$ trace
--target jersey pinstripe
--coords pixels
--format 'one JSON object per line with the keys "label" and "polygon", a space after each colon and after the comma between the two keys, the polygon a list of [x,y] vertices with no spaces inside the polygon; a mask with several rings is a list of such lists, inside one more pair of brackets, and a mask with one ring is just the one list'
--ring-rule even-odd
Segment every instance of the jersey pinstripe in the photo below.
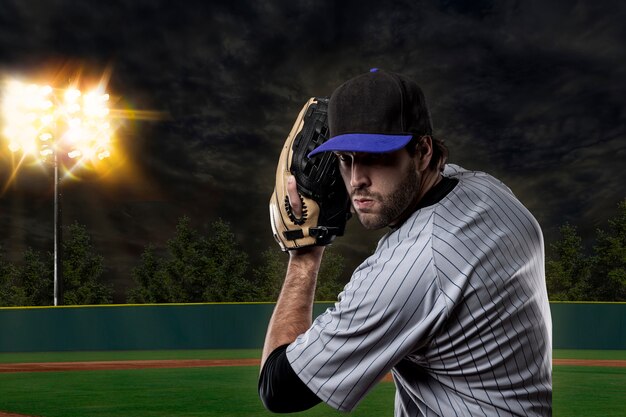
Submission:
{"label": "jersey pinstripe", "polygon": [[447,165],[443,175],[460,180],[457,186],[438,203],[418,210],[399,228],[388,233],[380,241],[375,252],[356,269],[334,306],[315,319],[310,329],[287,348],[287,357],[296,374],[317,396],[334,408],[345,411],[352,410],[373,386],[391,370],[396,385],[395,416],[551,416],[551,321],[545,283],[543,239],[539,225],[528,211],[501,182],[484,173],[468,171],[454,165]]}

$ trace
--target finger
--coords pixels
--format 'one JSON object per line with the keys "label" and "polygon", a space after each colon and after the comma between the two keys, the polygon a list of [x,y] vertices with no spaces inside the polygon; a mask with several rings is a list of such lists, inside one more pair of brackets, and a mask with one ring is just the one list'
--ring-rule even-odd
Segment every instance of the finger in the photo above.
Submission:
{"label": "finger", "polygon": [[298,218],[300,218],[302,214],[302,203],[299,195],[297,189],[297,185],[294,176],[289,176],[287,183],[287,191],[290,204],[291,205],[293,214]]}

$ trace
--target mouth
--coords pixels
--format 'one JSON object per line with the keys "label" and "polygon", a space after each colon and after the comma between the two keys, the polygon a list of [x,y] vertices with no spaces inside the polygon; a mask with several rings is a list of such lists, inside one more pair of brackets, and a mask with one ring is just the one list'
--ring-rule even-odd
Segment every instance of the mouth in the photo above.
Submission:
{"label": "mouth", "polygon": [[375,200],[374,200],[370,198],[361,197],[357,197],[352,199],[355,209],[362,211],[370,208],[375,204]]}

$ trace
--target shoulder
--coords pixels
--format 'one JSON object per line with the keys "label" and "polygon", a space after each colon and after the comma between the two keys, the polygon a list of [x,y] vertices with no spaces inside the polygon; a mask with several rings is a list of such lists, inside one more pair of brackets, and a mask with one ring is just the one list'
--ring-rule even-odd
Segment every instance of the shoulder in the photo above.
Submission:
{"label": "shoulder", "polygon": [[505,185],[502,181],[483,171],[476,171],[464,169],[464,168],[454,164],[446,164],[443,174],[446,177],[458,179],[461,184],[465,186],[481,186],[485,188],[491,188],[506,192],[512,195],[514,194],[509,187]]}
{"label": "shoulder", "polygon": [[416,286],[422,286],[422,291],[437,291],[437,286],[432,286],[434,275],[433,265],[432,236],[434,214],[432,210],[421,210],[414,213],[397,229],[390,231],[381,238],[374,253],[366,259],[355,269],[350,280],[339,297],[341,307],[356,305],[349,300],[361,300],[360,304],[368,300],[367,305],[373,300],[386,299],[382,304],[375,300],[372,304],[385,309],[397,307],[396,303],[392,302],[398,292],[410,292],[409,287]]}

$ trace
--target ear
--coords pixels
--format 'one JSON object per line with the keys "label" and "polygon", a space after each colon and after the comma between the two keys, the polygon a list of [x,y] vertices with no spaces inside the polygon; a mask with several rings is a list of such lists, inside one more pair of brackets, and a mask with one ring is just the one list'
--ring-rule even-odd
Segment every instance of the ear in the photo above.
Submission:
{"label": "ear", "polygon": [[420,172],[425,171],[428,167],[432,158],[433,152],[433,145],[431,136],[426,135],[421,137],[417,142],[416,147],[416,153],[415,155],[417,167]]}

